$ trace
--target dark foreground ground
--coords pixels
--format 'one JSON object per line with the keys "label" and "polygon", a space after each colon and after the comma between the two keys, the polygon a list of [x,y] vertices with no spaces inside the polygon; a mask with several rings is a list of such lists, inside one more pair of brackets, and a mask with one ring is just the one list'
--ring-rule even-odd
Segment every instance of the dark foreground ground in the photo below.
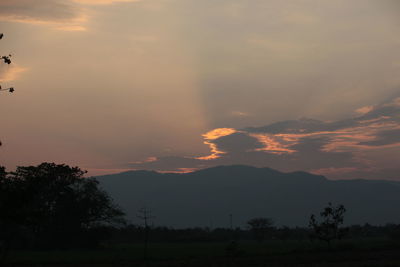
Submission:
{"label": "dark foreground ground", "polygon": [[217,266],[312,266],[316,267],[323,266],[339,266],[343,267],[350,266],[366,266],[370,267],[377,266],[400,266],[400,241],[380,239],[367,239],[363,240],[346,240],[334,243],[330,249],[325,243],[306,241],[268,241],[261,243],[247,241],[239,242],[235,245],[228,243],[150,243],[147,262],[143,258],[143,244],[105,244],[103,248],[94,250],[35,251],[10,251],[1,266],[83,266],[161,266],[165,267],[170,266],[204,266],[208,267]]}

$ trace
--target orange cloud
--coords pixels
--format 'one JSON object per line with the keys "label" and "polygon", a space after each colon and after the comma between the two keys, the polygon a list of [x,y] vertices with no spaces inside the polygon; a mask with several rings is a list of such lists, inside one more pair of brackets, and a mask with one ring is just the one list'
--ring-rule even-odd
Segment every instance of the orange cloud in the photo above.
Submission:
{"label": "orange cloud", "polygon": [[237,132],[235,129],[231,128],[218,128],[201,135],[207,140],[214,140],[224,136],[227,136]]}
{"label": "orange cloud", "polygon": [[262,151],[274,154],[291,154],[296,152],[297,151],[289,148],[289,147],[297,143],[297,139],[290,138],[289,136],[284,136],[282,139],[287,142],[285,143],[281,141],[283,140],[279,140],[279,135],[257,134],[248,134],[251,136],[255,138],[266,147],[255,149],[255,151]]}
{"label": "orange cloud", "polygon": [[67,26],[62,26],[56,27],[56,29],[64,31],[85,31],[88,29],[83,26],[79,25],[65,25]]}
{"label": "orange cloud", "polygon": [[22,73],[28,70],[27,69],[27,68],[20,67],[14,64],[5,66],[6,65],[1,64],[0,71],[0,82],[8,82],[16,80],[19,76]]}
{"label": "orange cloud", "polygon": [[381,145],[377,146],[364,144],[366,143],[377,140],[379,133],[384,131],[393,130],[400,130],[400,124],[396,122],[375,122],[368,125],[362,125],[362,126],[343,129],[335,133],[332,137],[328,144],[324,145],[321,150],[325,152],[345,152],[361,150],[365,150],[378,149],[390,147],[395,147],[399,145],[398,143],[394,143],[385,145]]}
{"label": "orange cloud", "polygon": [[219,158],[221,154],[225,154],[226,152],[218,150],[218,148],[216,144],[205,141],[204,144],[208,145],[210,147],[211,153],[210,155],[206,156],[197,157],[196,159],[203,160],[211,160]]}
{"label": "orange cloud", "polygon": [[235,129],[231,128],[217,128],[202,135],[205,139],[204,144],[208,145],[210,147],[211,153],[210,155],[206,156],[197,157],[196,159],[203,160],[211,160],[219,158],[221,154],[225,154],[227,152],[221,151],[219,150],[217,145],[209,141],[218,139],[219,138],[233,134],[237,132]]}
{"label": "orange cloud", "polygon": [[388,116],[382,116],[377,118],[366,120],[360,120],[359,123],[366,124],[368,124],[384,120],[390,119],[390,117]]}

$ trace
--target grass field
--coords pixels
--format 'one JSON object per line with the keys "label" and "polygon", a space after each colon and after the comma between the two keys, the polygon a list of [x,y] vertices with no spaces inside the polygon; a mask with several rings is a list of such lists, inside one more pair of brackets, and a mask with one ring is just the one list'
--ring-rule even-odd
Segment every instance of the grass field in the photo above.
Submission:
{"label": "grass field", "polygon": [[335,266],[388,266],[400,266],[400,243],[383,239],[366,239],[364,240],[346,240],[335,242],[330,249],[325,243],[306,241],[270,241],[259,243],[247,241],[237,242],[236,249],[228,251],[229,242],[225,243],[151,243],[149,247],[148,260],[144,261],[142,244],[119,244],[107,245],[100,249],[92,250],[39,251],[9,251],[5,266],[210,266]]}

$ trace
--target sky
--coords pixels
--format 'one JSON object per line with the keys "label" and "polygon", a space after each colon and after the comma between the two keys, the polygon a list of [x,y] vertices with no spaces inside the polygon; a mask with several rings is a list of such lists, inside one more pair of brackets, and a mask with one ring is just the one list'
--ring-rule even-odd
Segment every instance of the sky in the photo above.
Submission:
{"label": "sky", "polygon": [[302,170],[324,175],[333,179],[400,179],[400,2],[395,0],[217,0],[0,0],[0,30],[5,36],[0,42],[0,55],[12,54],[12,65],[0,65],[0,83],[3,88],[12,86],[17,90],[12,94],[3,91],[0,95],[1,129],[0,164],[11,170],[18,166],[35,165],[46,161],[78,166],[94,175],[112,173],[134,169],[183,172],[220,165],[245,164],[287,171]]}

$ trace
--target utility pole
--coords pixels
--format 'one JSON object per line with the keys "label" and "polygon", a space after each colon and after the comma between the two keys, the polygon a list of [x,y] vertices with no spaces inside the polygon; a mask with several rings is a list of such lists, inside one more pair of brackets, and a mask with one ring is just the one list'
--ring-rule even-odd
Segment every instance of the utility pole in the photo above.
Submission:
{"label": "utility pole", "polygon": [[151,215],[151,210],[150,210],[145,207],[142,207],[138,212],[138,213],[137,217],[142,220],[143,220],[144,230],[144,259],[146,266],[147,264],[148,250],[149,232],[150,231],[149,222],[150,218],[151,219],[155,217]]}

